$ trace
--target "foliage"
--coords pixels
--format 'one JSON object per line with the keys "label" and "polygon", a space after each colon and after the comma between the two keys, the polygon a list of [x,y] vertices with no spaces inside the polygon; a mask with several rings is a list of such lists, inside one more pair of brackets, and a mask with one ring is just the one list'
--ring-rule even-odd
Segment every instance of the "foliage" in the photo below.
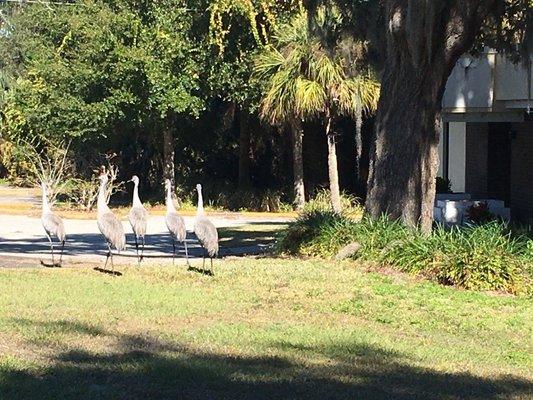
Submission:
{"label": "foliage", "polygon": [[497,219],[496,215],[490,212],[489,206],[487,202],[476,202],[470,206],[467,210],[467,216],[469,221],[474,224],[483,224]]}
{"label": "foliage", "polygon": [[251,71],[255,52],[271,41],[272,34],[280,24],[301,7],[300,0],[209,0],[207,4],[209,18],[207,39],[202,42],[202,48],[211,50],[206,55],[202,66],[204,70],[204,80],[207,86],[205,90],[208,94],[236,104],[242,109],[251,112],[255,112],[259,98],[259,85],[251,80]]}
{"label": "foliage", "polygon": [[63,196],[62,200],[77,208],[81,208],[86,211],[93,209],[98,197],[99,184],[98,177],[103,169],[106,171],[109,179],[106,188],[105,198],[108,204],[112,195],[119,193],[125,192],[125,182],[118,179],[119,173],[119,168],[115,162],[116,154],[106,154],[101,157],[106,160],[103,165],[94,166],[91,170],[93,172],[90,179],[71,178],[66,181],[62,192]]}
{"label": "foliage", "polygon": [[[331,199],[330,191],[326,189],[319,189],[309,201],[303,206],[302,213],[323,212],[331,211],[332,207],[330,197]],[[344,215],[348,216],[351,218],[361,218],[363,213],[363,209],[358,199],[353,196],[346,193],[341,193],[341,203]]]}
{"label": "foliage", "polygon": [[[153,147],[168,122],[168,115],[186,115],[190,118],[196,118],[205,105],[198,95],[199,83],[198,58],[193,56],[197,45],[190,39],[193,16],[181,7],[175,7],[177,1],[138,3],[125,1],[88,1],[81,6],[71,7],[33,4],[27,7],[19,7],[12,14],[13,33],[7,37],[0,38],[0,68],[14,75],[16,83],[8,91],[3,109],[3,138],[14,143],[31,140],[56,146],[63,141],[72,139],[73,154],[80,154],[82,149],[92,148],[105,153],[109,148],[123,146],[134,131]],[[74,166],[80,162],[72,159]]]}
{"label": "foliage", "polygon": [[513,237],[505,224],[493,223],[462,228],[456,227],[449,230],[439,226],[429,236],[410,229],[399,222],[389,220],[385,217],[375,220],[367,218],[357,222],[330,212],[315,211],[308,213],[304,213],[282,234],[277,246],[281,252],[310,256],[333,257],[342,246],[354,242],[361,244],[361,250],[354,256],[362,260],[391,265],[403,271],[422,274],[443,284],[455,285],[469,289],[484,290],[496,290],[514,293],[519,293],[531,290],[531,267],[533,260],[531,249],[531,240],[523,236]]}
{"label": "foliage", "polygon": [[[254,70],[257,79],[265,82],[261,104],[260,115],[272,125],[283,125],[292,118],[304,119],[323,116],[327,113],[339,116],[344,115],[355,116],[358,110],[375,111],[379,94],[379,84],[370,70],[354,70],[354,65],[364,63],[362,54],[357,54],[355,61],[345,57],[342,51],[345,47],[340,39],[332,49],[327,47],[316,37],[309,32],[307,13],[302,11],[287,24],[281,26],[274,36],[274,44],[267,46],[257,55]],[[331,23],[326,13],[322,12],[320,21],[321,27]],[[360,43],[351,43],[353,48],[357,46],[362,50],[364,46]]]}
{"label": "foliage", "polygon": [[[213,0],[209,6],[210,16],[210,21],[209,25],[211,42],[217,47],[220,54],[224,53],[225,49],[228,44],[228,37],[232,29],[232,25],[236,22],[240,22],[239,17],[243,18],[250,28],[256,46],[260,46],[269,42],[271,31],[276,29],[279,21],[286,14],[297,8],[301,8],[301,0],[224,0]],[[242,24],[238,27],[242,30]]]}
{"label": "foliage", "polygon": [[28,176],[27,181],[36,186],[43,184],[46,186],[47,190],[48,199],[52,205],[56,201],[58,194],[62,192],[66,183],[66,177],[71,169],[67,158],[71,142],[61,143],[57,146],[48,146],[43,149],[38,148],[32,143],[26,142],[22,145],[24,150],[23,157],[27,161],[28,169]]}
{"label": "foliage", "polygon": [[[168,0],[155,2],[120,0],[83,1],[83,6],[64,6],[53,4],[0,5],[10,10],[11,35],[0,37],[0,97],[5,97],[5,102],[0,101],[0,125],[4,160],[1,174],[24,183],[26,165],[16,161],[17,143],[30,139],[56,146],[63,141],[72,139],[71,163],[75,168],[73,181],[91,181],[91,169],[101,153],[114,152],[119,155],[118,161],[122,175],[138,174],[145,177],[150,194],[159,195],[164,162],[162,132],[170,130],[176,143],[176,167],[180,185],[192,185],[208,176],[227,184],[233,178],[237,156],[238,109],[246,109],[253,116],[258,97],[258,86],[250,80],[252,55],[261,44],[254,39],[253,29],[257,29],[263,42],[277,23],[298,8],[296,1],[249,1],[231,2],[215,0]],[[272,140],[269,129],[260,128],[253,138],[254,153],[263,160],[256,168],[261,173],[274,169],[285,154],[276,154],[282,140]],[[209,21],[222,21],[224,52],[219,52],[216,43],[217,28]],[[271,186],[263,185],[257,190],[277,190],[287,180],[277,172]],[[243,11],[247,4],[253,5],[258,29]],[[228,118],[220,118],[226,109],[233,109]]]}

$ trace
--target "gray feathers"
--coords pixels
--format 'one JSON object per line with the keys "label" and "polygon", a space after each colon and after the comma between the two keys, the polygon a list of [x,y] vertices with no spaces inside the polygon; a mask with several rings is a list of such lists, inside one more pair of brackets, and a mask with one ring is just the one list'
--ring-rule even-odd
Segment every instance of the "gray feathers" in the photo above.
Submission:
{"label": "gray feathers", "polygon": [[64,242],[66,239],[64,224],[61,218],[52,212],[47,212],[42,215],[41,219],[43,227],[45,231],[49,237],[56,237],[60,242]]}
{"label": "gray feathers", "polygon": [[186,231],[184,219],[175,212],[168,212],[166,215],[165,221],[169,232],[173,237],[176,241],[184,242],[186,238]]}
{"label": "gray feathers", "polygon": [[144,207],[135,206],[137,207],[132,207],[129,213],[128,218],[131,225],[133,231],[137,238],[142,238],[145,236],[147,228],[148,213]]}
{"label": "gray feathers", "polygon": [[201,245],[205,248],[207,252],[210,257],[215,257],[218,253],[219,249],[218,240],[218,233],[216,228],[212,222],[202,215],[198,215],[195,220],[194,231]]}
{"label": "gray feathers", "polygon": [[126,239],[123,226],[121,222],[118,219],[112,212],[108,211],[109,212],[100,213],[98,214],[97,221],[98,227],[101,232],[105,238],[109,245],[115,248],[119,251],[124,250],[126,245]]}

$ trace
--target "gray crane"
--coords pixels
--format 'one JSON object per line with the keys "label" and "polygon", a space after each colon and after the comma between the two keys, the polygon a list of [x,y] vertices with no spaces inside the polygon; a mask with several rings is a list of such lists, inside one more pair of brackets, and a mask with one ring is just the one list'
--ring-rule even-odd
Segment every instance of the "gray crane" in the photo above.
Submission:
{"label": "gray crane", "polygon": [[169,232],[172,239],[173,249],[173,266],[174,262],[176,250],[176,241],[183,243],[185,250],[186,259],[187,265],[189,265],[187,244],[186,239],[186,231],[185,222],[183,218],[177,213],[173,203],[172,194],[172,188],[171,181],[168,179],[165,180],[166,197],[166,205],[167,211],[165,219],[166,224]]}
{"label": "gray crane", "polygon": [[41,221],[50,244],[52,257],[52,266],[56,266],[54,255],[54,249],[52,237],[55,237],[61,244],[61,250],[59,264],[56,265],[61,267],[64,247],[66,239],[64,224],[61,218],[51,211],[49,201],[47,195],[46,183],[41,181],[42,195],[42,208]]}
{"label": "gray crane", "polygon": [[[139,265],[143,258],[145,243],[145,237],[147,229],[148,212],[144,207],[140,200],[138,192],[139,178],[135,175],[129,181],[134,183],[132,207],[129,213],[128,218],[134,234],[136,251]],[[142,246],[140,256],[139,253],[139,240]]]}
{"label": "gray crane", "polygon": [[108,181],[108,176],[103,166],[99,177],[100,183],[97,202],[97,223],[99,229],[105,238],[108,246],[108,251],[104,268],[106,268],[109,258],[111,258],[112,273],[114,274],[114,267],[112,249],[113,246],[119,253],[126,248],[126,239],[123,226],[119,220],[111,211],[108,206],[106,198],[106,188]]}
{"label": "gray crane", "polygon": [[198,200],[197,212],[194,225],[194,232],[197,237],[199,242],[203,248],[204,251],[203,256],[203,268],[205,268],[205,259],[206,253],[210,257],[211,265],[211,274],[213,271],[213,257],[217,256],[219,250],[218,237],[218,233],[216,228],[212,222],[206,217],[203,205],[202,188],[201,184],[197,184]]}

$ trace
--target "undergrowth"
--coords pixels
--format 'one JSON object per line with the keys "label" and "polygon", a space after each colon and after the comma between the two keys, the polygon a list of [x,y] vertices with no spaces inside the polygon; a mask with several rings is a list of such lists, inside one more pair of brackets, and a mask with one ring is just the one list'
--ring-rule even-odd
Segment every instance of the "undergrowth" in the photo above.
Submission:
{"label": "undergrowth", "polygon": [[365,261],[389,265],[403,271],[422,275],[444,284],[479,290],[496,290],[511,293],[531,292],[530,280],[533,262],[533,240],[524,235],[514,235],[506,224],[495,222],[474,226],[445,228],[441,226],[434,229],[431,234],[425,235],[415,230],[408,228],[398,221],[391,221],[384,217],[375,220],[367,218],[357,221],[344,215],[337,215],[328,211],[305,212],[282,233],[278,241],[278,251],[288,254],[315,257],[333,257],[343,246],[357,241],[362,247],[352,257]]}

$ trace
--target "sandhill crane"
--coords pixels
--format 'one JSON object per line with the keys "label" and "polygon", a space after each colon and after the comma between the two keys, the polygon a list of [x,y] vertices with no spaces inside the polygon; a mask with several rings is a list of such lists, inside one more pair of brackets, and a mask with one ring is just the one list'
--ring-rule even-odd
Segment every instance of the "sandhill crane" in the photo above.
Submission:
{"label": "sandhill crane", "polygon": [[105,238],[108,246],[108,251],[104,268],[104,270],[110,257],[111,259],[112,272],[114,273],[113,257],[111,247],[113,247],[119,252],[125,249],[126,244],[126,240],[123,226],[119,220],[111,211],[108,206],[106,199],[106,186],[108,182],[108,176],[103,167],[99,177],[100,183],[97,202],[97,223],[99,229]]}
{"label": "sandhill crane", "polygon": [[165,219],[167,227],[172,239],[173,249],[173,266],[174,262],[176,250],[176,241],[182,242],[184,245],[187,265],[189,265],[187,245],[186,238],[186,229],[184,219],[179,215],[177,213],[173,203],[172,196],[171,181],[168,179],[165,180],[166,198],[166,203],[167,211]]}
{"label": "sandhill crane", "polygon": [[64,225],[62,219],[52,212],[50,206],[47,195],[46,184],[41,181],[42,195],[42,211],[41,218],[42,224],[50,244],[52,256],[52,265],[55,266],[54,253],[54,249],[52,237],[56,237],[61,244],[61,250],[59,264],[60,267],[62,263],[62,258],[66,237]]}
{"label": "sandhill crane", "polygon": [[202,188],[200,184],[197,184],[198,200],[197,212],[194,227],[194,232],[204,250],[203,259],[203,268],[205,268],[205,253],[207,253],[211,261],[211,272],[213,272],[213,258],[217,255],[219,250],[218,239],[218,233],[216,228],[212,222],[205,216],[203,205]]}
{"label": "sandhill crane", "polygon": [[[129,213],[128,218],[134,234],[136,250],[139,265],[143,257],[145,242],[145,236],[147,228],[148,212],[141,203],[138,192],[139,179],[135,174],[130,181],[134,183],[133,198],[132,207]],[[139,240],[141,241],[142,247],[140,257],[139,254]]]}

